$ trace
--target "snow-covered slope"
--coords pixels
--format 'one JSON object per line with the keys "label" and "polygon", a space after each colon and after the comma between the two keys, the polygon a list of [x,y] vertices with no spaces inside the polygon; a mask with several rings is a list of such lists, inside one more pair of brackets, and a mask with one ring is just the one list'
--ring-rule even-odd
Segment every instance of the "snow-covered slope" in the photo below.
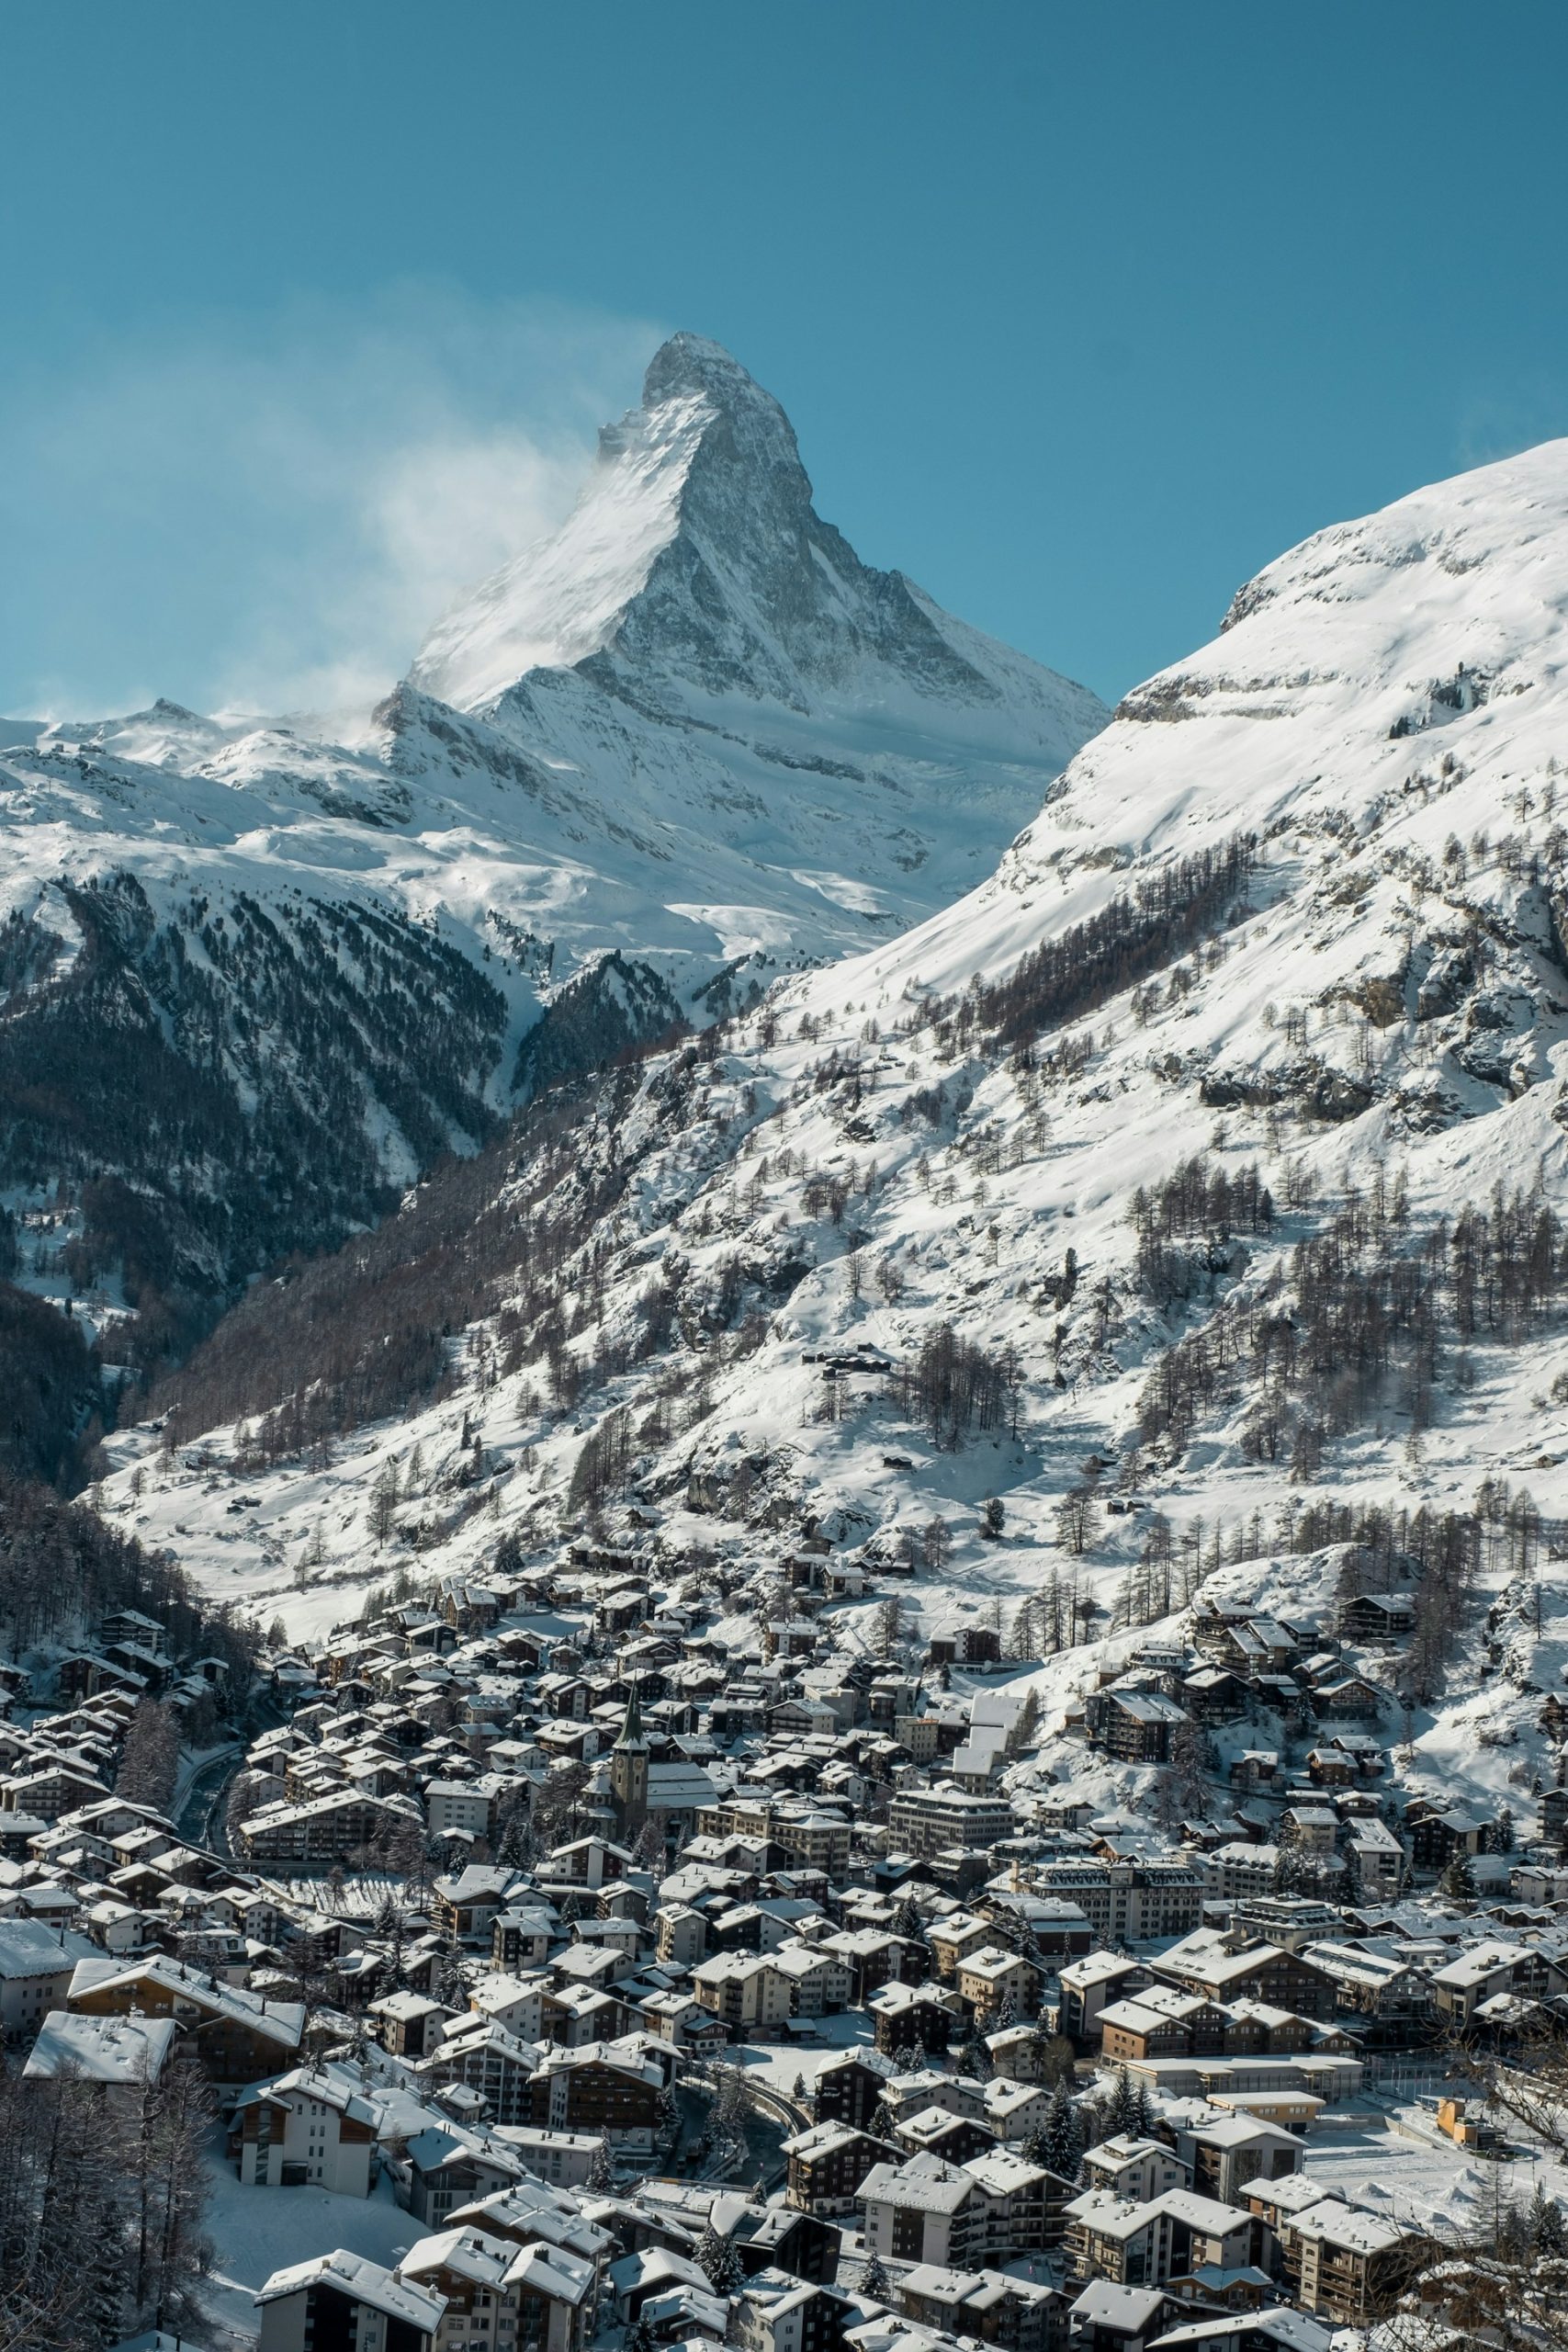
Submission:
{"label": "snow-covered slope", "polygon": [[[607,431],[590,484],[562,533],[513,565],[438,628],[410,673],[375,709],[333,723],[212,719],[166,702],[114,720],[6,725],[0,782],[0,1190],[37,1201],[62,1178],[73,1193],[106,1169],[159,1204],[170,1246],[135,1287],[220,1289],[292,1244],[317,1245],[371,1217],[447,1144],[464,1149],[538,1079],[750,1000],[774,977],[897,933],[986,873],[1065,763],[1106,717],[1094,696],[953,622],[898,574],[871,572],[815,514],[791,430],[779,407],[717,346],[678,335],[654,357],[641,410]],[[129,1218],[87,1216],[95,1267],[127,1261]]]}
{"label": "snow-covered slope", "polygon": [[[1454,1646],[1398,1731],[1407,1777],[1495,1794],[1540,1758],[1540,1699],[1568,1657],[1568,982],[1557,763],[1568,729],[1568,443],[1438,487],[1303,545],[1243,589],[1215,642],[1132,695],[980,889],[886,948],[783,987],[712,1042],[614,1075],[588,1100],[569,1144],[523,1130],[496,1199],[524,1222],[447,1373],[453,1394],[348,1434],[333,1471],[282,1460],[248,1485],[262,1505],[236,1535],[224,1476],[177,1467],[135,1507],[217,1584],[319,1625],[390,1562],[366,1554],[365,1503],[387,1455],[419,1464],[420,1576],[482,1564],[508,1524],[530,1545],[554,1537],[587,1441],[624,1410],[636,1491],[672,1552],[694,1539],[756,1560],[806,1515],[874,1561],[944,1517],[952,1562],[904,1589],[931,1627],[1047,1598],[1055,1622],[1099,1637],[1041,1669],[1053,1710],[1130,1651],[1150,1603],[1138,1560],[1168,1519],[1179,1588],[1223,1553],[1225,1592],[1323,1617],[1344,1555],[1325,1541],[1322,1506],[1468,1514],[1483,1477],[1529,1492],[1545,1522],[1528,1584],[1494,1490],[1474,1578],[1453,1603]],[[279,1397],[243,1380],[267,1327],[258,1306],[199,1360],[175,1427],[198,1429],[221,1394],[258,1413]],[[540,1196],[558,1219],[559,1272],[542,1279],[527,1235]],[[1081,1553],[1060,1507],[1092,1461],[1098,1498]],[[1271,1199],[1267,1216],[1212,1203],[1255,1167]],[[487,1508],[476,1515],[463,1418],[478,1430]],[[1525,1196],[1514,1224],[1481,1231],[1500,1193]],[[1179,1199],[1158,1189],[1195,1157],[1205,1164]],[[1001,1499],[1002,1539],[982,1538],[979,1505]]]}

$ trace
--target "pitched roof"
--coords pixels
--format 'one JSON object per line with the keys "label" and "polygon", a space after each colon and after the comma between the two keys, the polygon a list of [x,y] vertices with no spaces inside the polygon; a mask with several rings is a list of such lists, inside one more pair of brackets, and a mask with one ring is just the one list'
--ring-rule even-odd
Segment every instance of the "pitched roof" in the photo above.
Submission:
{"label": "pitched roof", "polygon": [[434,2333],[446,2308],[446,2298],[401,2282],[390,2270],[363,2256],[342,2248],[272,2273],[254,2296],[259,2305],[322,2282],[339,2287],[354,2299],[431,2335]]}

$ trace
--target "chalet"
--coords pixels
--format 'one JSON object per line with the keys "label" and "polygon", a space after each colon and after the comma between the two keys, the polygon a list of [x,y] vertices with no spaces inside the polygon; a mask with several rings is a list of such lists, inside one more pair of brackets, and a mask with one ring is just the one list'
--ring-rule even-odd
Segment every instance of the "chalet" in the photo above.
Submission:
{"label": "chalet", "polygon": [[475,2094],[487,2120],[504,2127],[534,2120],[533,2085],[539,2051],[491,2019],[460,2018],[452,2022],[447,2030],[412,2065],[413,2079],[428,2095],[459,2084]]}
{"label": "chalet", "polygon": [[57,2009],[46,2015],[22,2070],[24,2081],[62,2079],[94,2085],[100,2098],[132,2118],[141,2116],[150,2089],[159,2082],[179,2041],[180,2030],[173,2018],[88,2017]]}
{"label": "chalet", "polygon": [[791,2208],[822,2216],[851,2212],[863,2180],[875,2165],[899,2161],[900,2151],[886,2141],[847,2124],[824,2120],[783,2142],[788,2169],[786,2198]]}
{"label": "chalet", "polygon": [[307,2347],[355,2345],[372,2352],[434,2352],[446,2302],[371,2259],[339,2249],[271,2273],[256,2294],[261,2352],[307,2352]]}
{"label": "chalet", "polygon": [[396,1830],[413,1816],[385,1800],[351,1789],[333,1789],[299,1804],[271,1804],[247,1815],[236,1831],[236,1842],[244,1860],[276,1870],[344,1861]]}
{"label": "chalet", "polygon": [[1128,2287],[1163,2286],[1173,2278],[1209,2265],[1222,2273],[1253,2265],[1261,2247],[1262,2227],[1249,2211],[1184,2188],[1168,2190],[1145,2203],[1130,2203],[1102,2190],[1089,2189],[1068,2202],[1065,2210],[1066,2251],[1072,2274],[1081,2279],[1102,2278]]}
{"label": "chalet", "polygon": [[992,1945],[966,1954],[957,1968],[957,1992],[979,2022],[1000,2018],[1007,2022],[1032,2013],[1039,2004],[1040,1974],[1033,1962],[1016,1952],[1003,1951]]}
{"label": "chalet", "polygon": [[919,2153],[931,2154],[951,2164],[962,2164],[997,2145],[999,2134],[975,2117],[953,2115],[945,2108],[936,2106],[900,2114],[893,2134],[897,2146],[891,2153],[899,2157]]}
{"label": "chalet", "polygon": [[1417,1870],[1441,1872],[1457,1855],[1474,1857],[1484,1849],[1488,1825],[1458,1806],[1442,1810],[1412,1803],[1406,1809],[1404,1824],[1410,1838],[1413,1863]]}
{"label": "chalet", "polygon": [[1177,2130],[1178,2151],[1190,2169],[1192,2188],[1200,2194],[1231,2205],[1242,2202],[1242,2190],[1256,2179],[1274,2181],[1300,2171],[1305,2144],[1295,2133],[1248,2114],[1238,2113]]}
{"label": "chalet", "polygon": [[783,2024],[791,2013],[791,1981],[768,1957],[734,1952],[717,1954],[698,1963],[691,1972],[692,1989],[698,2003],[731,2029],[766,2029]]}
{"label": "chalet", "polygon": [[1147,2202],[1168,2189],[1191,2186],[1191,2166],[1163,2141],[1118,2133],[1086,2151],[1081,2166],[1086,2186],[1110,2193],[1125,2201]]}
{"label": "chalet", "polygon": [[1012,2259],[1016,2255],[1043,2249],[1052,2238],[1064,2188],[1048,2172],[1008,2150],[997,2149],[956,2166],[931,2154],[913,2155],[899,2166],[878,2165],[866,2177],[860,2194],[864,2211],[863,2241],[878,2256],[964,2267]]}
{"label": "chalet", "polygon": [[1383,1696],[1376,1685],[1364,1678],[1351,1673],[1339,1673],[1314,1683],[1309,1694],[1309,1705],[1320,1720],[1374,1724],[1381,1716]]}
{"label": "chalet", "polygon": [[1379,1594],[1358,1594],[1341,1602],[1337,1614],[1337,1630],[1343,1638],[1368,1646],[1393,1646],[1408,1638],[1415,1623],[1415,1604],[1408,1597]]}
{"label": "chalet", "polygon": [[1217,1725],[1240,1720],[1247,1713],[1251,1697],[1245,1679],[1226,1668],[1212,1664],[1201,1667],[1181,1679],[1177,1695],[1185,1712],[1195,1721],[1205,1725]]}
{"label": "chalet", "polygon": [[918,2325],[1008,2348],[1006,2352],[1055,2352],[1066,2339],[1066,2299],[1056,2286],[993,2269],[968,2271],[921,2264],[905,2271],[899,2282],[899,2302],[908,2318]]}
{"label": "chalet", "polygon": [[852,2048],[823,2060],[816,2074],[812,2113],[818,2122],[837,2121],[865,2129],[897,2070],[891,2058],[876,2051]]}
{"label": "chalet", "polygon": [[1153,1690],[1112,1689],[1090,1694],[1085,1702],[1085,1721],[1090,1744],[1114,1759],[1159,1764],[1168,1759],[1173,1731],[1190,1719],[1179,1702]]}
{"label": "chalet", "polygon": [[1281,2248],[1295,2264],[1298,2301],[1308,2310],[1340,2327],[1360,2326],[1389,2315],[1410,2276],[1415,2259],[1429,2243],[1419,2232],[1377,2215],[1346,2206],[1337,2199],[1325,2197],[1279,2225]]}
{"label": "chalet", "polygon": [[1336,1997],[1332,1980],[1310,1961],[1266,1942],[1232,1952],[1190,1938],[1187,1945],[1178,1945],[1149,1964],[1153,1974],[1218,2003],[1232,2003],[1246,1998],[1311,2018],[1331,2016]]}
{"label": "chalet", "polygon": [[0,1921],[0,2031],[7,2047],[30,2044],[48,2014],[64,2007],[79,1965],[92,1959],[104,1964],[93,1943],[73,1933],[53,1933],[39,1921],[3,1917]]}
{"label": "chalet", "polygon": [[1067,1964],[1060,1972],[1058,2031],[1081,2045],[1099,2040],[1102,2015],[1107,2005],[1149,1983],[1148,1974],[1140,1962],[1106,1951],[1100,1951]]}
{"label": "chalet", "polygon": [[382,2045],[391,2054],[409,2061],[420,2059],[438,2041],[444,2023],[453,2013],[432,1997],[401,1988],[369,2005],[368,2015],[373,2019]]}
{"label": "chalet", "polygon": [[221,2086],[244,2087],[293,2064],[302,2038],[306,2012],[299,2003],[269,2001],[248,1990],[223,1983],[156,1952],[124,1963],[100,1955],[77,1962],[71,1983],[67,2007],[81,2015],[172,2017],[185,2031],[211,2080]]}
{"label": "chalet", "polygon": [[451,2228],[419,2242],[399,2261],[399,2280],[440,2299],[444,2306],[437,2352],[450,2343],[500,2337],[536,2346],[539,2352],[580,2352],[594,2284],[593,2266],[559,2246],[534,2245],[524,2248],[472,2227]]}
{"label": "chalet", "polygon": [[884,1986],[869,1996],[866,2006],[873,2018],[876,2050],[887,2053],[909,2048],[938,2054],[946,2052],[955,2019],[964,2014],[954,1996],[934,1983],[914,1985],[895,1982]]}
{"label": "chalet", "polygon": [[551,2129],[602,2133],[630,2154],[649,2152],[665,2101],[666,2075],[660,2064],[630,2045],[592,2043],[576,2050],[547,2052],[529,2083],[529,2122]]}
{"label": "chalet", "polygon": [[1469,2024],[1486,2003],[1503,1995],[1528,2001],[1540,2001],[1568,1990],[1568,1970],[1536,1948],[1498,1941],[1485,1941],[1472,1947],[1432,1974],[1430,1981],[1438,2017],[1460,2025]]}
{"label": "chalet", "polygon": [[1301,1645],[1293,1634],[1273,1619],[1244,1612],[1211,1611],[1200,1612],[1193,1628],[1193,1645],[1202,1657],[1250,1679],[1258,1673],[1278,1675],[1286,1672],[1301,1657]]}
{"label": "chalet", "polygon": [[457,1874],[439,1877],[434,1883],[434,1916],[439,1930],[464,1942],[490,1941],[496,1917],[506,1908],[506,1894],[516,1874],[508,1869],[472,1864]]}

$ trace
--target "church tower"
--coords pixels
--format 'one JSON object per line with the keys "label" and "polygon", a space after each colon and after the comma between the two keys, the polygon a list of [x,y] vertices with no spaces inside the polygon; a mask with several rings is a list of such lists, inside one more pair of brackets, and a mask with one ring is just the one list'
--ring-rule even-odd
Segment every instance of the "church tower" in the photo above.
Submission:
{"label": "church tower", "polygon": [[618,1833],[624,1841],[636,1838],[647,1818],[649,1756],[648,1742],[643,1733],[638,1700],[635,1687],[630,1696],[624,1727],[611,1752],[611,1792],[615,1810]]}

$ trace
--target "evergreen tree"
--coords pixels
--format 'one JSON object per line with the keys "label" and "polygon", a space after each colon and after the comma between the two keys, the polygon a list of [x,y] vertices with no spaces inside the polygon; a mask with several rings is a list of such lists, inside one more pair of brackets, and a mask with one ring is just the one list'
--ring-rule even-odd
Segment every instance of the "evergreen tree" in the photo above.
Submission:
{"label": "evergreen tree", "polygon": [[1076,2183],[1080,2174],[1084,2143],[1084,2130],[1081,2113],[1072,2095],[1066,2076],[1058,2079],[1040,2131],[1043,2152],[1038,2160],[1068,2182]]}
{"label": "evergreen tree", "polygon": [[1302,1858],[1295,1845],[1282,1837],[1276,1848],[1276,1857],[1271,1875],[1271,1888],[1275,1894],[1291,1894],[1298,1892],[1303,1884],[1303,1871]]}
{"label": "evergreen tree", "polygon": [[697,2261],[716,2295],[728,2297],[739,2291],[743,2276],[739,2253],[731,2240],[720,2235],[709,2219],[697,2250]]}
{"label": "evergreen tree", "polygon": [[1138,2137],[1143,2128],[1143,2109],[1146,2101],[1146,2092],[1141,2100],[1125,2066],[1117,2068],[1105,2110],[1105,2136],[1109,2138],[1123,2134]]}
{"label": "evergreen tree", "polygon": [[863,2269],[862,2279],[862,2292],[869,2300],[886,2304],[890,2298],[891,2289],[888,2274],[878,2255],[874,2253]]}
{"label": "evergreen tree", "polygon": [[902,1897],[894,1917],[893,1933],[907,1940],[923,1943],[925,1937],[925,1922],[918,1906],[910,1896],[907,1894]]}
{"label": "evergreen tree", "polygon": [[615,2169],[613,2154],[607,2135],[602,2135],[591,2159],[586,2179],[586,2187],[597,2194],[605,2194],[613,2190],[615,2184]]}
{"label": "evergreen tree", "polygon": [[394,1533],[399,1494],[398,1472],[395,1460],[388,1459],[374,1486],[367,1517],[370,1532],[378,1546],[383,1547]]}
{"label": "evergreen tree", "polygon": [[1548,2196],[1542,2185],[1538,2183],[1526,2216],[1526,2228],[1530,2248],[1536,2258],[1560,2258],[1568,2254],[1568,2232],[1561,2205],[1555,2198]]}
{"label": "evergreen tree", "polygon": [[1456,1850],[1438,1881],[1438,1892],[1450,1902],[1458,1905],[1473,1905],[1477,1898],[1477,1888],[1473,1871],[1469,1856],[1461,1850]]}
{"label": "evergreen tree", "polygon": [[462,1958],[456,1941],[450,1941],[443,1955],[437,1980],[436,1996],[446,2007],[461,2013],[468,2010],[469,1996]]}

